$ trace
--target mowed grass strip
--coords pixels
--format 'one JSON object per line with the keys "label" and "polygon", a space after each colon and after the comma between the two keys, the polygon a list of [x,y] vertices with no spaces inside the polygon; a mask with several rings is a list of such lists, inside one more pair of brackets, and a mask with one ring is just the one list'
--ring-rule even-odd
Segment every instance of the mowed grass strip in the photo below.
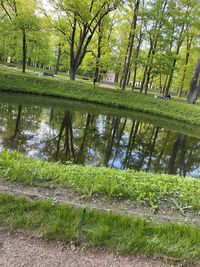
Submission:
{"label": "mowed grass strip", "polygon": [[172,203],[176,202],[179,208],[186,207],[199,211],[200,207],[200,180],[197,179],[163,174],[155,174],[138,171],[128,170],[119,170],[102,167],[71,165],[65,165],[57,162],[57,163],[46,162],[28,157],[16,152],[4,151],[0,153],[0,178],[6,180],[32,186],[51,187],[59,187],[70,188],[86,196],[97,195],[101,195],[108,196],[112,198],[119,198],[135,200],[139,203],[149,204],[151,211],[156,211],[161,203]]}
{"label": "mowed grass strip", "polygon": [[[110,249],[115,252],[126,253],[126,254],[139,253],[150,255],[159,255],[174,257],[183,261],[196,261],[200,259],[200,228],[192,226],[174,223],[159,223],[147,221],[146,219],[119,215],[107,212],[100,212],[92,210],[88,210],[82,230],[81,242],[89,245],[93,247],[102,247]],[[46,238],[54,240],[58,240],[66,242],[76,241],[83,209],[78,209],[65,205],[59,205],[49,201],[28,201],[27,199],[4,194],[0,194],[0,226],[5,226],[14,229],[34,230],[40,235]]]}
{"label": "mowed grass strip", "polygon": [[29,75],[23,75],[19,73],[10,73],[7,71],[0,71],[0,90],[11,92],[29,93],[43,95],[60,97],[96,103],[138,111],[152,114],[196,125],[200,125],[200,106],[190,105],[181,101],[173,100],[165,100],[157,98],[156,99],[151,96],[133,92],[128,92],[120,90],[114,90],[96,87],[95,89],[91,84],[73,81],[64,81],[57,79],[36,77]]}

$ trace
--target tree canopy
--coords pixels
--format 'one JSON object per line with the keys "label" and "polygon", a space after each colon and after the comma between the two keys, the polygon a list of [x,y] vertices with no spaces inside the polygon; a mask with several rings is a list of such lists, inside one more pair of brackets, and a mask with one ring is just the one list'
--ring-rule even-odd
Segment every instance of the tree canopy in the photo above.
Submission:
{"label": "tree canopy", "polygon": [[0,60],[6,62],[10,61],[22,64],[22,71],[25,72],[26,65],[54,70],[56,74],[59,70],[69,73],[70,79],[74,80],[77,74],[93,77],[98,81],[102,79],[106,72],[115,72],[115,80],[123,90],[129,85],[147,94],[148,90],[152,88],[165,95],[169,94],[170,90],[174,91],[180,97],[184,91],[189,91],[192,76],[197,61],[200,48],[200,4],[199,0],[118,0],[37,0],[26,1],[22,0],[0,0]]}

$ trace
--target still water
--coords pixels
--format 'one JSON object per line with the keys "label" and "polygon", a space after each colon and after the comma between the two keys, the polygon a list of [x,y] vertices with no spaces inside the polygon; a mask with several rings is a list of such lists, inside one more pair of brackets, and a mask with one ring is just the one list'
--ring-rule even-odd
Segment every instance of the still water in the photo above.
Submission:
{"label": "still water", "polygon": [[0,150],[4,149],[17,150],[30,156],[49,161],[60,161],[64,162],[69,161],[77,164],[101,166],[108,166],[123,169],[127,168],[152,172],[186,175],[194,177],[200,177],[200,139],[178,132],[169,127],[166,129],[161,125],[152,123],[152,120],[142,119],[142,116],[134,113],[133,116],[125,115],[121,110],[105,110],[104,106],[96,106],[84,103],[61,100],[47,97],[0,93]]}

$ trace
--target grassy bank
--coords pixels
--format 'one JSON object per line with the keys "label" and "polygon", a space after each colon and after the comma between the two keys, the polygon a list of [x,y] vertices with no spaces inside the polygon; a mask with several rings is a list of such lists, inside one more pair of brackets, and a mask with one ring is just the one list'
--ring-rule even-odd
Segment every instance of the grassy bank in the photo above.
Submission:
{"label": "grassy bank", "polygon": [[30,158],[22,155],[16,152],[12,153],[5,151],[0,154],[0,178],[14,182],[21,183],[25,185],[31,185],[45,187],[61,187],[70,188],[80,193],[89,196],[94,195],[104,195],[116,198],[132,199],[140,203],[144,203],[150,206],[151,210],[154,211],[159,207],[161,203],[177,203],[177,206],[181,208],[186,207],[196,210],[200,210],[200,197],[196,197],[200,195],[200,179],[184,178],[177,176],[158,174],[154,174],[129,170],[124,171],[102,167],[83,166],[71,165],[64,165],[60,163],[50,163]]}
{"label": "grassy bank", "polygon": [[[140,253],[150,255],[161,255],[173,257],[183,260],[195,261],[200,259],[200,233],[199,228],[181,224],[167,223],[162,224],[154,222],[150,222],[144,219],[118,215],[106,212],[99,212],[88,209],[82,231],[82,242],[93,247],[104,247],[120,253]],[[65,241],[65,242],[76,241],[78,231],[83,211],[82,209],[76,209],[66,205],[58,205],[52,202],[46,201],[29,201],[23,198],[19,198],[8,195],[0,194],[0,226],[10,227],[13,229],[18,229],[33,230],[38,232],[38,234],[49,239]]]}
{"label": "grassy bank", "polygon": [[200,107],[191,105],[175,100],[170,100],[156,99],[151,96],[145,96],[141,94],[133,92],[125,92],[118,90],[105,89],[96,87],[95,89],[91,84],[80,82],[66,81],[50,78],[42,78],[34,76],[15,73],[10,74],[5,71],[0,71],[0,90],[11,92],[31,93],[34,94],[54,96],[85,101],[93,103],[103,104],[114,107],[118,107],[152,114],[196,125],[200,125]]}

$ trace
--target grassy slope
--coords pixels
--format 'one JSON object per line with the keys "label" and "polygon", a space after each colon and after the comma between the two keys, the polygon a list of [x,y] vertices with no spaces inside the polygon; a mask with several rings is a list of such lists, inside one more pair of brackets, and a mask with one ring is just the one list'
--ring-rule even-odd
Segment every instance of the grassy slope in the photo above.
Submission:
{"label": "grassy slope", "polygon": [[96,87],[95,90],[92,85],[81,82],[65,81],[61,81],[57,79],[35,77],[28,75],[24,75],[17,73],[10,74],[4,71],[0,71],[0,90],[37,94],[44,95],[48,95],[79,100],[108,105],[116,107],[126,108],[132,110],[140,111],[178,120],[179,121],[186,122],[191,124],[200,125],[200,107],[191,105],[173,100],[154,99],[152,96],[145,96],[142,94],[131,92],[125,92],[118,90],[114,91],[114,90],[100,88]]}
{"label": "grassy slope", "polygon": [[[143,253],[147,254],[171,256],[183,260],[195,261],[200,259],[200,232],[198,227],[188,225],[169,223],[159,223],[147,221],[146,219],[122,216],[107,212],[100,212],[89,210],[86,215],[86,219],[84,223],[82,235],[82,241],[92,246],[99,246],[108,248],[121,253]],[[76,241],[77,234],[83,210],[70,207],[66,205],[58,205],[49,201],[29,201],[23,198],[19,198],[7,195],[0,194],[0,226],[10,227],[13,229],[19,229],[34,230],[44,237],[51,239],[59,240],[67,242]]]}
{"label": "grassy slope", "polygon": [[178,176],[154,174],[129,170],[124,171],[102,167],[83,166],[71,165],[65,165],[58,163],[50,163],[26,157],[16,152],[12,153],[5,151],[0,154],[0,177],[15,182],[21,183],[26,185],[47,186],[58,186],[70,188],[85,195],[97,194],[106,195],[115,198],[125,198],[135,200],[141,203],[148,203],[153,211],[157,209],[162,201],[171,203],[172,199],[177,202],[177,206],[182,207],[190,206],[194,209],[200,211],[200,197],[196,197],[200,195],[200,179],[184,178]]}
{"label": "grassy slope", "polygon": [[[19,154],[4,152],[0,156],[0,175],[5,179],[26,184],[34,185],[47,186],[47,181],[56,186],[70,187],[84,194],[96,193],[109,195],[113,197],[122,197],[134,199],[139,201],[148,202],[153,210],[157,207],[162,199],[168,197],[176,199],[180,206],[191,205],[196,209],[200,211],[200,201],[197,196],[200,192],[200,181],[188,178],[183,179],[177,176],[161,175],[130,171],[122,171],[104,168],[73,166],[64,166],[58,163],[52,164],[27,158]],[[83,239],[93,246],[104,246],[122,252],[130,253],[135,252],[151,254],[162,254],[188,260],[200,259],[200,229],[188,225],[174,224],[160,224],[139,218],[131,218],[108,213],[100,213],[89,210],[84,227]],[[13,91],[56,96],[82,100],[137,110],[176,119],[185,122],[194,123],[200,126],[200,108],[196,106],[191,106],[173,101],[165,101],[133,93],[127,93],[96,88],[82,83],[64,82],[15,74],[10,75],[3,73],[0,77],[0,90]],[[66,241],[75,240],[82,211],[63,205],[58,205],[45,201],[30,202],[26,200],[0,194],[0,225],[5,225],[14,228],[24,228],[30,230],[37,230],[48,238]]]}

